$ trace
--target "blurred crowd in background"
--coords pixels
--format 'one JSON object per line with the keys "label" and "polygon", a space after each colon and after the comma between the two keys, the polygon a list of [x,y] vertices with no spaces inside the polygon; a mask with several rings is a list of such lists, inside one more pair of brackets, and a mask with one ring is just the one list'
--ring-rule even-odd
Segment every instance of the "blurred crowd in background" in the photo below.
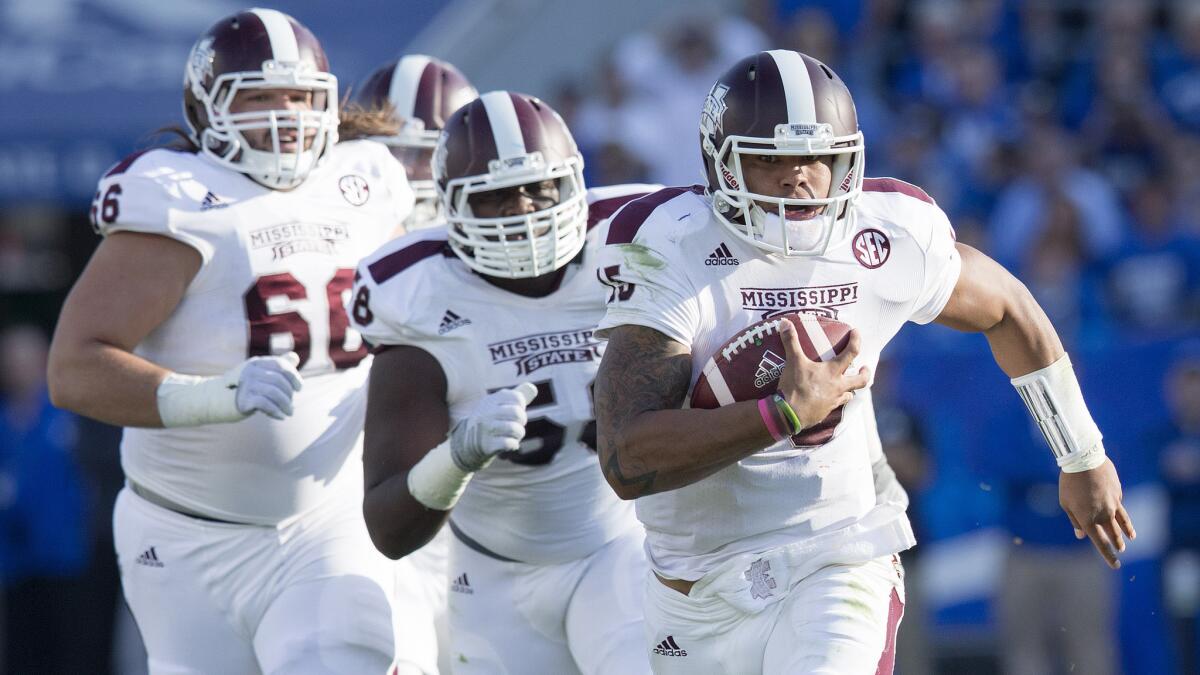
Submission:
{"label": "blurred crowd in background", "polygon": [[[765,48],[793,48],[823,60],[849,84],[867,142],[867,176],[895,176],[923,187],[950,216],[959,240],[985,251],[1021,277],[1050,315],[1081,374],[1084,390],[1124,481],[1126,501],[1139,533],[1120,570],[1110,573],[1088,543],[1077,541],[1057,502],[1057,468],[982,338],[931,327],[907,327],[885,354],[874,389],[880,431],[890,461],[910,493],[919,547],[907,555],[909,598],[899,649],[898,673],[1100,674],[1200,673],[1200,182],[1200,3],[1193,0],[748,0],[738,12],[690,12],[613,37],[607,56],[590,73],[573,73],[542,95],[565,116],[585,155],[589,184],[702,182],[697,126],[701,102],[719,73],[740,57]],[[0,673],[139,672],[136,632],[121,627],[109,518],[121,479],[116,448],[119,432],[51,408],[45,395],[45,346],[62,298],[97,242],[81,213],[70,216],[68,233],[42,209],[6,208],[0,215],[0,570],[3,631]]]}

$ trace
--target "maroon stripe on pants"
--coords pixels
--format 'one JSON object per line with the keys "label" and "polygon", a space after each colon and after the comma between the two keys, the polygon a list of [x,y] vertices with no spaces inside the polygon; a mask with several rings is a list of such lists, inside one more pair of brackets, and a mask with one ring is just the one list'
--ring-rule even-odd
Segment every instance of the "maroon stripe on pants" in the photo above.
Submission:
{"label": "maroon stripe on pants", "polygon": [[893,588],[891,595],[885,645],[879,661],[875,675],[893,675],[895,661],[896,639],[899,624],[903,615],[904,605],[900,598],[897,590]]}

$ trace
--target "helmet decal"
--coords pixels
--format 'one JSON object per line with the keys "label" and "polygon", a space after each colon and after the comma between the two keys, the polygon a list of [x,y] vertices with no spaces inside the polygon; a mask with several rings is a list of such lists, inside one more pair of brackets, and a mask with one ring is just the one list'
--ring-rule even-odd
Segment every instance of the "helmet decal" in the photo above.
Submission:
{"label": "helmet decal", "polygon": [[204,83],[213,76],[213,61],[215,53],[213,47],[214,38],[210,37],[204,37],[196,43],[191,52],[188,61],[188,72],[185,77],[185,83],[189,76],[192,83]]}

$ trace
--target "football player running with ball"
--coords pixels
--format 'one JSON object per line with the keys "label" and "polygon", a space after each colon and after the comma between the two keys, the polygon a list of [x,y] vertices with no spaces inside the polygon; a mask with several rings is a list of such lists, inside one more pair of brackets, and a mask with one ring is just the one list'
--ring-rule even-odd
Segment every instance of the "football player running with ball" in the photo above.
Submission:
{"label": "football player running with ball", "polygon": [[[1112,567],[1134,528],[1121,503],[1121,487],[1054,328],[1023,285],[988,257],[956,241],[947,217],[921,189],[898,180],[863,178],[864,147],[850,92],[827,66],[805,55],[780,49],[750,56],[729,69],[711,89],[699,125],[708,186],[669,188],[629,204],[612,219],[601,267],[611,288],[609,310],[598,331],[609,339],[595,389],[600,461],[613,488],[624,499],[636,499],[637,515],[646,527],[652,574],[647,583],[647,644],[656,673],[890,673],[905,589],[896,554],[915,544],[903,507],[876,497],[870,470],[871,447],[879,445],[865,388],[882,349],[907,320],[985,333],[1001,366],[1044,431],[1061,469],[1060,500],[1079,536],[1085,532]],[[775,395],[709,409],[681,408],[706,361],[727,340],[755,322],[787,312],[807,312],[835,319],[855,329],[841,358],[815,363],[802,353],[793,323],[782,321],[786,359]],[[739,264],[704,264],[711,258]]]}
{"label": "football player running with ball", "polygon": [[455,673],[649,673],[643,642],[641,598],[647,569],[642,547],[644,535],[630,508],[607,487],[596,458],[591,386],[603,349],[591,334],[604,312],[606,289],[597,279],[596,254],[604,239],[607,217],[623,204],[660,186],[628,185],[586,190],[582,174],[583,160],[563,120],[543,101],[521,94],[494,90],[456,111],[447,122],[434,155],[434,178],[448,225],[393,240],[361,263],[350,312],[357,328],[377,348],[370,381],[364,456],[367,492],[363,509],[373,541],[393,559],[420,549],[447,521],[452,532],[450,618],[452,656]]}
{"label": "football player running with ball", "polygon": [[[361,515],[361,437],[370,359],[344,310],[357,261],[384,242],[411,211],[413,199],[401,167],[383,145],[368,140],[338,142],[337,84],[320,44],[308,29],[278,10],[252,9],[223,18],[199,38],[186,61],[184,95],[189,147],[155,149],[126,158],[102,177],[93,208],[93,223],[104,238],[64,304],[54,341],[48,378],[55,405],[125,428],[120,456],[127,481],[114,510],[114,539],[126,598],[140,629],[152,673],[294,674],[382,673],[394,659],[389,603],[391,567],[372,545]],[[436,669],[431,649],[420,671]]]}

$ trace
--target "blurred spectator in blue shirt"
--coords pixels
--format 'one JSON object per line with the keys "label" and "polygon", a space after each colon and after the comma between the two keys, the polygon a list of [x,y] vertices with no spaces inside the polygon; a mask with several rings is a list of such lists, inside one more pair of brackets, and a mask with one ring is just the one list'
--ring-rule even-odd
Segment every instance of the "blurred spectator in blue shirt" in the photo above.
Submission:
{"label": "blurred spectator in blue shirt", "polygon": [[1051,208],[1054,193],[1061,194],[1075,206],[1082,231],[1081,242],[1089,259],[1096,260],[1105,259],[1116,250],[1122,238],[1123,216],[1117,192],[1103,176],[1079,165],[1076,146],[1060,129],[1041,123],[1034,123],[1019,138],[1017,153],[1022,162],[1021,169],[1016,178],[999,196],[989,226],[993,247],[992,256],[1011,269],[1036,246],[1045,228],[1051,221],[1045,216]]}
{"label": "blurred spectator in blue shirt", "polygon": [[955,61],[963,36],[965,12],[962,4],[945,0],[925,0],[912,8],[911,16],[912,26],[907,45],[896,71],[892,86],[901,101],[921,101],[941,108],[952,104],[955,88]]}
{"label": "blurred spectator in blue shirt", "polygon": [[1110,338],[1111,325],[1104,307],[1102,289],[1094,273],[1091,259],[1084,239],[1086,235],[1077,206],[1068,196],[1060,192],[1051,192],[1046,196],[1045,211],[1039,214],[1040,230],[1035,240],[1024,252],[1017,268],[1018,274],[1051,320],[1063,341],[1069,345],[1091,345],[1103,343]]}
{"label": "blurred spectator in blue shirt", "polygon": [[1169,169],[1166,179],[1170,182],[1174,198],[1173,217],[1179,224],[1183,236],[1193,239],[1200,239],[1200,180],[1196,180],[1200,173],[1200,137],[1185,135],[1181,135],[1173,139],[1167,151],[1167,158]]}
{"label": "blurred spectator in blue shirt", "polygon": [[1116,638],[1113,583],[1107,567],[1088,541],[1076,541],[1071,525],[1058,503],[1058,470],[1042,436],[1019,401],[999,401],[980,428],[979,463],[986,482],[999,492],[1004,504],[1003,524],[1013,537],[997,602],[1002,647],[1001,658],[1005,675],[1045,675],[1068,672],[1107,675],[1117,672]]}
{"label": "blurred spectator in blue shirt", "polygon": [[[1063,123],[1074,130],[1080,127],[1105,83],[1113,74],[1107,71],[1102,64],[1112,55],[1119,55],[1144,58],[1144,52],[1165,40],[1156,34],[1153,20],[1154,4],[1149,0],[1102,0],[1083,5],[1090,13],[1087,33],[1074,42],[1076,49],[1074,59],[1060,92],[1059,104]],[[1147,76],[1143,86],[1148,85],[1151,79]]]}
{"label": "blurred spectator in blue shirt", "polygon": [[1156,65],[1155,82],[1162,101],[1176,123],[1185,131],[1192,134],[1200,134],[1200,3],[1179,0],[1170,4],[1169,19],[1172,40],[1166,42]]}
{"label": "blurred spectator in blue shirt", "polygon": [[1071,59],[1073,43],[1065,37],[1060,18],[1061,10],[1055,3],[1039,2],[1016,2],[1019,15],[1020,33],[1015,39],[1019,50],[1011,73],[1027,81],[1055,82],[1060,78]]}
{"label": "blurred spectator in blue shirt", "polygon": [[81,570],[86,561],[85,536],[82,525],[83,498],[80,479],[73,454],[76,420],[71,414],[52,408],[46,391],[45,376],[47,341],[41,330],[27,324],[6,329],[0,336],[0,445],[0,510],[4,519],[3,536],[0,540],[0,570],[7,585],[32,576],[73,574]]}
{"label": "blurred spectator in blue shirt", "polygon": [[897,638],[897,666],[901,675],[915,675],[933,672],[933,657],[930,644],[928,612],[920,569],[921,544],[927,541],[925,513],[927,495],[933,472],[932,459],[922,421],[913,407],[902,400],[894,377],[892,360],[883,356],[877,365],[871,390],[871,395],[882,450],[897,480],[909,496],[908,514],[918,545],[901,554],[905,570],[905,602],[904,617]]}
{"label": "blurred spectator in blue shirt", "polygon": [[45,381],[48,340],[39,328],[20,324],[0,332],[0,570],[4,591],[6,673],[78,672],[69,665],[70,646],[80,631],[72,608],[73,579],[84,572],[90,552],[85,530],[84,495],[74,452],[76,421],[73,416],[50,406]]}
{"label": "blurred spectator in blue shirt", "polygon": [[869,160],[868,175],[894,176],[917,185],[934,197],[940,207],[952,214],[961,210],[969,190],[969,182],[963,178],[968,174],[968,168],[941,143],[940,115],[932,107],[918,104],[910,104],[901,109],[900,116],[906,121],[884,137],[868,140],[879,152]]}
{"label": "blurred spectator in blue shirt", "polygon": [[1200,672],[1200,343],[1193,342],[1181,347],[1167,374],[1165,384],[1170,420],[1151,435],[1148,449],[1157,449],[1162,479],[1167,487],[1170,501],[1169,541],[1165,572],[1166,603],[1174,619],[1183,672]]}
{"label": "blurred spectator in blue shirt", "polygon": [[1081,132],[1085,143],[1093,156],[1092,163],[1115,185],[1124,190],[1147,179],[1161,160],[1161,149],[1173,139],[1173,126],[1165,110],[1155,97],[1151,84],[1151,73],[1144,50],[1136,43],[1121,42],[1123,49],[1108,50],[1096,60],[1097,73],[1094,99],[1083,121]]}
{"label": "blurred spectator in blue shirt", "polygon": [[1182,224],[1177,219],[1172,181],[1157,175],[1141,182],[1128,192],[1132,227],[1119,255],[1108,265],[1107,282],[1109,304],[1121,329],[1134,334],[1170,335],[1193,329],[1200,324],[1200,239],[1185,236]]}

